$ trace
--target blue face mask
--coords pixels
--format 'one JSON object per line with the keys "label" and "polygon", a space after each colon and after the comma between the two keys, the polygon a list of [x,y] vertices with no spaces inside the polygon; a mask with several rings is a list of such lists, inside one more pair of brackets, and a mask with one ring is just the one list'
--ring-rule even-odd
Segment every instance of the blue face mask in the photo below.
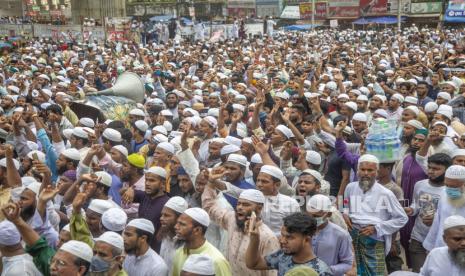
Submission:
{"label": "blue face mask", "polygon": [[105,260],[98,256],[93,256],[92,259],[90,269],[91,272],[105,272],[110,270],[110,268],[111,262]]}
{"label": "blue face mask", "polygon": [[317,226],[318,227],[327,222],[328,218],[324,217],[315,217],[316,222]]}
{"label": "blue face mask", "polygon": [[456,188],[446,187],[445,191],[446,191],[447,196],[451,199],[457,199],[461,197],[463,192],[461,188]]}

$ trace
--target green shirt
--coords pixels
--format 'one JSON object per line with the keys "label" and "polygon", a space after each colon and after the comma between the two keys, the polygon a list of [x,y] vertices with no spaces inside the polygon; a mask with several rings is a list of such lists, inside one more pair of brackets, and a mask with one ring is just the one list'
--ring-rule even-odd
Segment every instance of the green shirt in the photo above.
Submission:
{"label": "green shirt", "polygon": [[50,276],[50,263],[52,259],[56,252],[55,250],[50,247],[44,237],[41,237],[34,245],[30,246],[26,246],[26,252],[33,257],[33,261],[38,270],[45,276]]}
{"label": "green shirt", "polygon": [[209,256],[213,260],[215,268],[215,276],[232,276],[230,264],[225,258],[219,250],[207,241],[205,243],[200,247],[196,249],[192,249],[188,250],[182,247],[176,250],[175,255],[173,261],[173,265],[172,276],[179,276],[182,270],[182,268],[189,255],[194,254],[203,254]]}
{"label": "green shirt", "polygon": [[70,227],[71,239],[83,242],[87,244],[92,248],[94,247],[94,242],[92,236],[92,235],[86,222],[82,215],[83,214],[75,214],[73,213],[70,219]]}

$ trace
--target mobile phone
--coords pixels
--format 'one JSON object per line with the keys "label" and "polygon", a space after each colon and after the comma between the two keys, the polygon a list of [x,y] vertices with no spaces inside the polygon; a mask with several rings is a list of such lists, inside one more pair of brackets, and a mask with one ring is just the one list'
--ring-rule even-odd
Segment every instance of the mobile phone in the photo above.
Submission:
{"label": "mobile phone", "polygon": [[252,211],[252,213],[249,220],[249,224],[248,227],[249,225],[248,231],[249,233],[252,232],[256,222],[256,215],[255,211]]}

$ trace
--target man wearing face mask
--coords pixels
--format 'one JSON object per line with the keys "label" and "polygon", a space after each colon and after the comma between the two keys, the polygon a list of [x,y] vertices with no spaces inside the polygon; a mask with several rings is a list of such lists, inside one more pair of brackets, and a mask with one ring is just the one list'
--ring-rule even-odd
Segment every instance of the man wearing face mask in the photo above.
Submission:
{"label": "man wearing face mask", "polygon": [[99,238],[95,239],[94,250],[94,256],[93,256],[90,268],[90,275],[93,276],[115,275],[116,276],[127,276],[127,273],[122,269],[122,265],[124,258],[123,254],[124,252],[124,242],[122,236],[114,232],[109,231],[102,234]]}
{"label": "man wearing face mask", "polygon": [[[309,200],[306,207],[309,214],[315,218],[317,227],[317,232],[312,238],[312,242],[313,252],[328,265],[335,276],[339,275],[343,275],[352,269],[354,258],[354,255],[352,251],[352,241],[348,232],[344,229],[331,222],[330,219],[333,209],[330,199],[324,195],[314,195]],[[353,268],[355,270],[355,265]]]}
{"label": "man wearing face mask", "polygon": [[390,251],[392,240],[392,235],[405,225],[408,219],[398,200],[392,192],[384,187],[376,181],[377,173],[379,166],[379,161],[374,155],[366,154],[360,157],[358,161],[358,169],[357,173],[359,181],[350,183],[346,188],[344,194],[344,205],[348,212],[344,214],[344,218],[349,229],[353,242],[354,249],[356,253],[357,267],[357,275],[383,275],[386,268],[385,257]]}
{"label": "man wearing face mask", "polygon": [[441,196],[444,192],[444,182],[446,169],[451,165],[451,158],[445,154],[440,153],[432,155],[428,159],[428,179],[418,181],[415,185],[413,195],[413,201],[409,207],[405,207],[404,209],[409,216],[416,216],[415,223],[411,234],[411,238],[409,246],[409,250],[411,259],[412,271],[415,272],[419,272],[426,258],[427,254],[426,250],[423,248],[422,243],[427,235],[433,220],[437,207],[438,202]]}
{"label": "man wearing face mask", "polygon": [[420,274],[425,276],[440,275],[465,275],[465,217],[458,215],[454,215],[445,219],[443,229],[444,227],[444,233],[443,238],[445,242],[446,246],[435,248],[429,253],[424,265],[421,269]]}
{"label": "man wearing face mask", "polygon": [[437,247],[441,247],[445,245],[443,237],[444,230],[443,229],[444,222],[446,218],[452,215],[458,215],[465,216],[465,196],[464,192],[465,178],[465,167],[458,165],[452,165],[446,170],[444,183],[445,187],[445,193],[442,194],[438,204],[437,210],[434,217],[432,225],[423,243],[423,247],[428,251],[430,251]]}

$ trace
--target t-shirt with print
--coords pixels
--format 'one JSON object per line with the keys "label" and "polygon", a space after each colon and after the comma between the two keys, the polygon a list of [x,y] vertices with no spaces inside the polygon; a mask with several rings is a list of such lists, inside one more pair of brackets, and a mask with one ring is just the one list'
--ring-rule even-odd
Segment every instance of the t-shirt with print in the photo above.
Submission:
{"label": "t-shirt with print", "polygon": [[278,276],[284,276],[286,272],[290,270],[296,266],[307,266],[313,269],[321,276],[326,276],[333,275],[328,265],[317,257],[313,259],[306,263],[295,263],[292,259],[292,255],[287,255],[281,249],[265,257],[266,262],[268,266],[273,269],[278,269]]}

